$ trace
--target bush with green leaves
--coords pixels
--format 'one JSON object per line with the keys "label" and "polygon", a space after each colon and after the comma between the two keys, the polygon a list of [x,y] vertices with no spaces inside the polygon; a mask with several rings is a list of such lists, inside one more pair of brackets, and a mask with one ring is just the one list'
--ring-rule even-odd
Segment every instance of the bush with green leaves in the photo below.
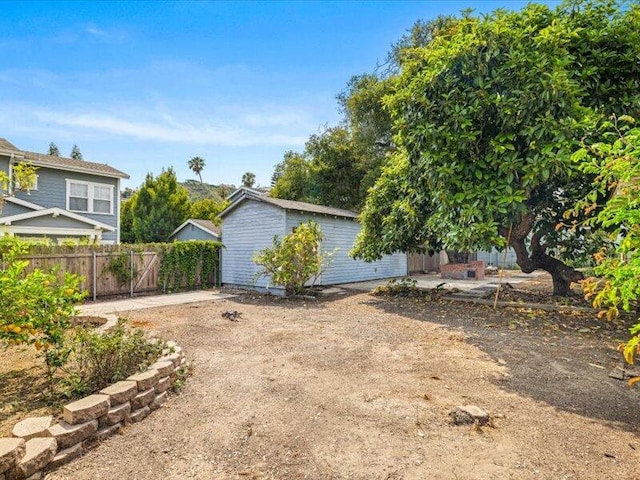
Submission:
{"label": "bush with green leaves", "polygon": [[[584,209],[596,209],[596,203],[603,193],[611,193],[610,198],[599,213],[595,220],[600,226],[609,230],[611,238],[617,240],[617,248],[614,256],[608,255],[603,251],[597,255],[598,265],[593,269],[597,278],[593,278],[584,283],[584,289],[587,297],[592,299],[594,307],[607,309],[601,314],[612,320],[622,311],[631,312],[638,309],[640,297],[640,128],[634,126],[636,121],[627,115],[603,124],[604,132],[602,141],[586,146],[574,155],[574,159],[582,164],[582,168],[589,173],[595,174],[594,191],[577,207]],[[632,336],[623,349],[625,359],[631,364],[640,352],[640,322],[630,329]]]}
{"label": "bush with green leaves", "polygon": [[287,295],[304,293],[306,283],[310,281],[312,286],[324,269],[330,255],[322,252],[321,247],[323,236],[320,226],[315,222],[311,220],[297,226],[294,231],[286,235],[281,239],[275,236],[271,247],[266,248],[254,256],[253,260],[260,268],[255,278],[268,277],[273,285],[284,287]]}
{"label": "bush with green leaves", "polygon": [[70,318],[75,314],[75,305],[81,303],[85,294],[79,291],[80,277],[66,272],[62,273],[56,270],[48,272],[37,269],[30,272],[27,269],[29,262],[19,257],[27,252],[28,245],[12,237],[0,237],[0,344],[10,345],[31,344],[41,353],[49,370],[50,375],[65,363],[69,350],[65,343],[65,334],[71,326]]}
{"label": "bush with green leaves", "polygon": [[97,391],[111,384],[124,379],[133,374],[148,367],[159,358],[166,347],[165,343],[148,339],[142,330],[130,327],[125,320],[120,319],[115,327],[105,332],[99,332],[94,329],[86,327],[77,328],[70,341],[72,352],[65,370],[65,374],[60,381],[68,397],[75,397]]}

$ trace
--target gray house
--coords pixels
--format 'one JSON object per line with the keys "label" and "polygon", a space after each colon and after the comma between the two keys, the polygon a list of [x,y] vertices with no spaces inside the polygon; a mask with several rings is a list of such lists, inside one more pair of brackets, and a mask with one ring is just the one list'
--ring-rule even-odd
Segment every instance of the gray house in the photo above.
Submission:
{"label": "gray house", "polygon": [[221,231],[220,226],[216,225],[210,220],[196,219],[188,219],[173,232],[169,237],[169,241],[205,240],[220,241],[220,233]]}
{"label": "gray house", "polygon": [[273,288],[265,277],[255,281],[255,275],[259,268],[252,261],[253,256],[266,247],[270,247],[274,236],[283,237],[301,223],[312,219],[319,224],[325,237],[322,245],[323,251],[334,252],[329,265],[323,273],[317,283],[321,285],[330,285],[376,279],[403,276],[407,274],[407,257],[403,252],[389,255],[378,261],[369,263],[353,259],[349,253],[361,228],[355,212],[300,202],[272,198],[248,189],[240,189],[230,196],[233,200],[229,207],[220,214],[223,220],[222,227],[222,236],[225,246],[222,250],[221,280],[224,285],[256,288],[260,289]]}
{"label": "gray house", "polygon": [[38,168],[36,182],[28,192],[15,190],[6,198],[0,214],[0,234],[6,234],[29,238],[48,238],[56,241],[86,239],[105,244],[120,243],[120,180],[129,178],[128,175],[107,165],[85,161],[30,152],[20,150],[5,139],[0,138],[0,169],[11,177],[13,166],[24,161]]}

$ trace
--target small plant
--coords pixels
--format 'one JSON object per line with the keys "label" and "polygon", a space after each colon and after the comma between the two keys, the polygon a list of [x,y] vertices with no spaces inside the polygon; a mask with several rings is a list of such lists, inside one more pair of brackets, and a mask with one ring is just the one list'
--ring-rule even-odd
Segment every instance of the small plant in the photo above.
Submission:
{"label": "small plant", "polygon": [[174,377],[172,381],[171,387],[171,391],[175,393],[179,393],[184,387],[187,378],[193,375],[193,366],[190,362],[184,367],[174,370]]}
{"label": "small plant", "polygon": [[320,226],[314,221],[299,224],[292,232],[282,238],[274,237],[272,247],[264,249],[253,258],[254,263],[261,267],[255,278],[269,277],[271,282],[275,285],[283,286],[287,295],[304,293],[306,283],[310,281],[312,286],[323,271],[330,255],[322,252],[320,246],[323,236]]}
{"label": "small plant", "polygon": [[138,276],[138,272],[135,266],[131,264],[132,262],[131,254],[125,251],[118,252],[109,256],[109,260],[105,268],[108,271],[114,274],[118,280],[119,286],[125,285]]}
{"label": "small plant", "polygon": [[385,286],[376,287],[373,294],[379,296],[394,296],[411,297],[422,296],[423,292],[417,287],[417,281],[409,278],[404,278],[400,279],[390,279]]}
{"label": "small plant", "polygon": [[72,350],[61,384],[65,388],[66,396],[75,397],[96,391],[146,368],[158,359],[166,347],[164,342],[151,341],[147,338],[142,330],[129,327],[126,320],[120,319],[115,327],[104,333],[97,332],[90,328],[82,327],[77,329],[70,343]]}

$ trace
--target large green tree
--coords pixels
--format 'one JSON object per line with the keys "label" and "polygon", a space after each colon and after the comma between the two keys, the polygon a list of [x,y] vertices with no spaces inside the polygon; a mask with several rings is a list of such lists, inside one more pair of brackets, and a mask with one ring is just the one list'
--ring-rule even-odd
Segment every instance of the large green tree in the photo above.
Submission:
{"label": "large green tree", "polygon": [[400,71],[391,94],[383,99],[394,123],[396,149],[391,160],[371,192],[362,215],[363,228],[353,254],[369,260],[394,251],[427,248],[450,248],[456,250],[511,246],[515,250],[519,266],[525,273],[540,269],[552,274],[555,294],[570,294],[570,284],[583,276],[554,256],[566,242],[575,245],[591,237],[580,217],[567,224],[562,214],[590,189],[592,177],[579,170],[569,157],[598,119],[612,113],[634,113],[640,106],[640,16],[637,2],[622,6],[614,2],[565,2],[553,10],[546,6],[531,4],[519,12],[498,11],[479,19],[467,13],[455,21],[444,22],[426,46],[405,48],[400,55]]}
{"label": "large green tree", "polygon": [[366,172],[358,149],[354,147],[349,130],[343,127],[326,128],[322,133],[311,136],[307,142],[303,153],[287,152],[282,163],[277,165],[273,180],[276,180],[270,194],[275,197],[301,201],[347,209],[358,210],[365,199],[361,189],[361,184]]}
{"label": "large green tree", "polygon": [[311,180],[310,165],[302,154],[292,151],[287,151],[282,161],[276,165],[272,179],[272,188],[269,194],[276,198],[308,202],[312,201],[311,194]]}
{"label": "large green tree", "polygon": [[177,178],[173,169],[169,168],[156,177],[148,173],[144,182],[134,197],[131,205],[132,225],[133,235],[135,242],[164,242],[175,229],[188,218],[191,208],[187,190],[178,184]]}
{"label": "large green tree", "polygon": [[228,202],[224,201],[219,201],[209,198],[205,198],[200,200],[199,200],[192,203],[190,216],[191,218],[209,220],[216,224],[220,224],[221,220],[218,216],[228,205]]}

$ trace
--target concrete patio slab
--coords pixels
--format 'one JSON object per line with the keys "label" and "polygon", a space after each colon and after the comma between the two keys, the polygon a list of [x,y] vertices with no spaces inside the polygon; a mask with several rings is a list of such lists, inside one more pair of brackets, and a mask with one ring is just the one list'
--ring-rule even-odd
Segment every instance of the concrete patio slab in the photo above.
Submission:
{"label": "concrete patio slab", "polygon": [[221,293],[216,290],[202,290],[189,292],[146,296],[84,304],[79,307],[79,315],[84,315],[97,316],[127,312],[133,310],[199,302],[219,300],[236,296],[234,295]]}
{"label": "concrete patio slab", "polygon": [[[525,274],[519,271],[506,271],[503,275],[501,281],[498,275],[487,276],[482,280],[465,280],[443,279],[438,273],[428,274],[419,274],[411,275],[409,278],[416,281],[418,288],[429,289],[440,287],[446,289],[451,289],[455,288],[461,291],[472,295],[476,294],[479,296],[489,291],[493,291],[502,280],[502,285],[509,283],[513,285],[524,282],[547,273],[542,271],[537,271],[530,274]],[[338,287],[351,290],[364,291],[370,291],[379,286],[385,286],[390,279],[381,279],[371,281],[342,284]]]}

